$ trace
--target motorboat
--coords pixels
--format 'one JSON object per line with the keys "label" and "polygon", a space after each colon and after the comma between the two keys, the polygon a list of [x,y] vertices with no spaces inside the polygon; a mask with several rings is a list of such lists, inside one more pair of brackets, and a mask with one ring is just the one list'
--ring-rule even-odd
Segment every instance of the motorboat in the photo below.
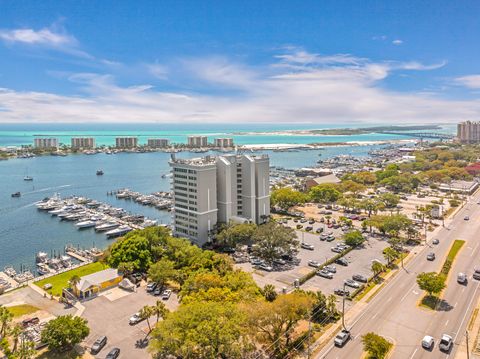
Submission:
{"label": "motorboat", "polygon": [[105,233],[108,238],[112,238],[121,236],[131,231],[132,229],[132,228],[126,225],[123,225],[115,229],[108,231]]}
{"label": "motorboat", "polygon": [[78,227],[78,229],[89,228],[94,227],[96,224],[96,222],[92,220],[87,220],[79,222],[78,222],[74,225]]}
{"label": "motorboat", "polygon": [[45,252],[38,252],[36,256],[36,263],[46,263],[48,260],[48,254]]}
{"label": "motorboat", "polygon": [[15,269],[11,266],[7,266],[5,267],[4,268],[4,272],[7,276],[12,277],[12,278],[16,276],[16,274],[17,274]]}
{"label": "motorboat", "polygon": [[66,268],[68,268],[72,266],[71,258],[67,255],[63,255],[60,257],[60,261],[62,265]]}
{"label": "motorboat", "polygon": [[95,230],[100,232],[103,231],[109,231],[114,229],[118,227],[120,225],[116,222],[105,222],[95,226]]}
{"label": "motorboat", "polygon": [[24,181],[33,181],[33,177],[26,175],[28,176],[24,176]]}
{"label": "motorboat", "polygon": [[14,192],[16,193],[12,193],[11,196],[12,197],[20,197],[21,195],[21,193],[19,192]]}
{"label": "motorboat", "polygon": [[97,170],[96,173],[97,176],[100,176],[104,174],[103,170]]}
{"label": "motorboat", "polygon": [[37,271],[39,275],[43,275],[50,274],[52,272],[46,263],[37,263]]}

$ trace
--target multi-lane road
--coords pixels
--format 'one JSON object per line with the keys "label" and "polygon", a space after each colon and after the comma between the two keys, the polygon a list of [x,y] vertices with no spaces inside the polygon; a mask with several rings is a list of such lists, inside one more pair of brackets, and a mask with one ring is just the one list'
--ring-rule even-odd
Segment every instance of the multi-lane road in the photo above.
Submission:
{"label": "multi-lane road", "polygon": [[[370,302],[360,314],[346,323],[347,328],[351,331],[353,338],[341,349],[328,344],[315,358],[342,359],[360,358],[363,348],[360,337],[367,332],[374,332],[387,338],[395,344],[391,359],[445,358],[454,358],[460,344],[464,337],[468,322],[480,294],[479,286],[480,282],[472,278],[474,267],[480,267],[480,215],[479,194],[471,197],[466,205],[456,214],[455,218],[437,233],[435,237],[441,241],[437,246],[430,243],[419,251],[415,257],[393,278],[386,285]],[[443,300],[438,311],[432,311],[419,307],[418,303],[424,295],[416,283],[417,274],[422,272],[439,271],[454,239],[461,239],[466,241],[456,258],[442,296]],[[439,352],[438,343],[443,333],[454,337],[454,346],[449,353]],[[421,348],[421,340],[426,334],[435,338],[435,347],[431,352]],[[460,271],[468,274],[468,285],[457,284],[457,275]],[[426,256],[430,251],[436,254],[436,261],[427,261]],[[464,220],[465,216],[469,216],[470,220]]]}

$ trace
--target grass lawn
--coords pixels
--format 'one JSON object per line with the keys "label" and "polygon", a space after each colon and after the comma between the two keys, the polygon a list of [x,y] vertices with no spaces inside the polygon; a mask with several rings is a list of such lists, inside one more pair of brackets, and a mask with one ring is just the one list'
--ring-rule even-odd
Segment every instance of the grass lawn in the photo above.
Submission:
{"label": "grass lawn", "polygon": [[465,242],[464,240],[455,240],[448,254],[447,259],[453,261],[459,251]]}
{"label": "grass lawn", "polygon": [[68,287],[68,282],[72,276],[77,275],[80,277],[100,271],[107,268],[106,266],[99,262],[95,262],[74,269],[42,280],[34,283],[41,288],[47,283],[52,285],[52,288],[47,292],[56,296],[61,296],[62,290],[63,288]]}
{"label": "grass lawn", "polygon": [[13,317],[21,317],[21,316],[37,312],[40,309],[34,306],[26,304],[22,304],[24,305],[19,305],[7,307],[10,312],[15,316]]}

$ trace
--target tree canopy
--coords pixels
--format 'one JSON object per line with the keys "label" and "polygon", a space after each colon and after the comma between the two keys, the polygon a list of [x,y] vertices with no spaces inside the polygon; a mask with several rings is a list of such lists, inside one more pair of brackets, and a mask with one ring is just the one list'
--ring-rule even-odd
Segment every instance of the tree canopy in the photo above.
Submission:
{"label": "tree canopy", "polygon": [[310,189],[309,194],[311,201],[318,203],[332,203],[337,201],[343,194],[338,190],[338,185],[331,183],[324,183],[313,187]]}
{"label": "tree canopy", "polygon": [[439,294],[446,286],[445,281],[445,277],[442,275],[435,272],[424,272],[417,275],[417,283],[421,289],[426,291],[431,296],[435,294]]}
{"label": "tree canopy", "polygon": [[294,253],[300,244],[296,239],[297,237],[296,233],[292,228],[283,226],[275,222],[271,221],[266,224],[259,226],[253,234],[253,241],[255,245],[253,247],[253,253],[260,258],[270,263],[284,255],[290,255]]}
{"label": "tree canopy", "polygon": [[90,331],[86,320],[80,317],[69,315],[60,316],[48,322],[43,330],[41,334],[42,342],[46,343],[51,350],[61,351],[62,350],[71,348],[85,339],[89,335]]}

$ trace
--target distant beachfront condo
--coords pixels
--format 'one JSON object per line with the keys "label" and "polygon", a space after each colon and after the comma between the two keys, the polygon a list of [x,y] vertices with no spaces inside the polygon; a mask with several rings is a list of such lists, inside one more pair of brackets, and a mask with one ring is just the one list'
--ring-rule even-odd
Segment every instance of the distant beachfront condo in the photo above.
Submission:
{"label": "distant beachfront condo", "polygon": [[208,145],[208,140],[207,136],[188,136],[188,146],[191,147],[207,147]]}
{"label": "distant beachfront condo", "polygon": [[137,137],[116,137],[115,141],[117,149],[118,148],[136,148],[138,145],[138,141]]}
{"label": "distant beachfront condo", "polygon": [[258,156],[248,155],[227,155],[215,157],[209,156],[203,158],[187,159],[177,159],[173,155],[170,163],[172,174],[172,190],[174,195],[173,232],[176,236],[185,237],[200,246],[208,242],[213,229],[218,222],[227,223],[231,220],[237,222],[243,222],[250,221],[258,224],[264,222],[270,213],[269,166],[269,157],[265,155]]}
{"label": "distant beachfront condo", "polygon": [[460,142],[465,143],[480,143],[480,122],[475,122],[468,121],[457,124],[457,137]]}
{"label": "distant beachfront condo", "polygon": [[164,148],[169,146],[169,140],[167,139],[155,138],[151,138],[147,140],[147,143],[148,147],[153,148]]}
{"label": "distant beachfront condo", "polygon": [[57,138],[35,138],[34,141],[34,147],[37,148],[57,148],[59,147],[59,143]]}
{"label": "distant beachfront condo", "polygon": [[95,144],[95,138],[91,137],[74,137],[72,138],[71,139],[71,148],[74,149],[93,149],[96,147]]}
{"label": "distant beachfront condo", "polygon": [[214,141],[214,146],[217,147],[224,148],[233,147],[233,139],[231,138],[215,138]]}

